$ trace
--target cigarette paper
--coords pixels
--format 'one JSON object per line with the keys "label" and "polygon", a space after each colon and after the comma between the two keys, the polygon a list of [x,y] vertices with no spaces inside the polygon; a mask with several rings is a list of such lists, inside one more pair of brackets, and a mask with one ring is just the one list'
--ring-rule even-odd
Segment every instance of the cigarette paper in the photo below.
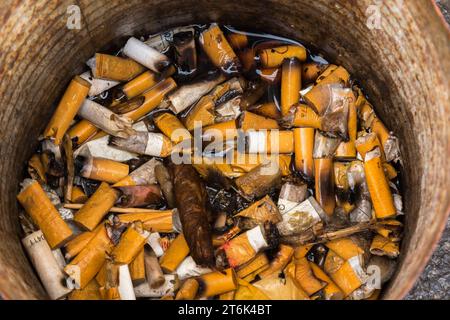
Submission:
{"label": "cigarette paper", "polygon": [[72,290],[64,286],[65,280],[65,276],[60,265],[57,261],[50,247],[45,239],[44,234],[39,230],[29,235],[22,239],[22,242],[29,257],[47,293],[52,300],[60,299],[69,294]]}
{"label": "cigarette paper", "polygon": [[88,94],[89,97],[93,97],[98,95],[114,87],[120,83],[119,81],[107,80],[96,78],[92,76],[90,71],[87,71],[82,74],[79,76],[83,79],[87,81],[91,84]]}
{"label": "cigarette paper", "polygon": [[189,253],[189,247],[187,243],[183,234],[179,234],[172,242],[167,250],[161,258],[160,263],[161,267],[165,272],[170,273],[174,272],[176,269],[187,256]]}
{"label": "cigarette paper", "polygon": [[237,289],[237,280],[235,272],[232,268],[228,268],[222,272],[216,271],[202,275],[197,280],[200,286],[199,295],[205,297],[209,297],[217,295]]}
{"label": "cigarette paper", "polygon": [[164,135],[160,133],[148,132],[136,132],[136,134],[132,135],[127,138],[123,138],[113,137],[110,141],[110,145],[120,149],[139,154],[143,154],[153,156],[162,157],[166,157],[172,152],[173,145],[169,138]]}
{"label": "cigarette paper", "polygon": [[249,153],[292,153],[294,150],[294,143],[293,132],[288,130],[284,131],[276,130],[262,130],[258,131],[250,131],[246,133],[247,148]]}
{"label": "cigarette paper", "polygon": [[25,179],[22,184],[22,189],[17,196],[17,198],[26,211],[41,230],[51,248],[54,249],[61,247],[68,241],[69,241],[73,234],[70,228],[62,218],[38,182],[31,179]]}
{"label": "cigarette paper", "polygon": [[195,297],[197,293],[199,286],[197,280],[193,279],[187,279],[183,284],[177,293],[176,298],[176,300],[193,300]]}
{"label": "cigarette paper", "polygon": [[218,122],[222,122],[226,121],[235,120],[241,113],[240,104],[241,100],[241,96],[236,96],[221,104],[215,108],[216,118],[215,116],[215,121]]}
{"label": "cigarette paper", "polygon": [[[282,64],[281,89],[281,115],[284,116],[288,115],[290,110],[293,105],[298,103],[300,98],[301,80],[301,68],[300,61],[295,58],[289,58],[284,60]],[[260,57],[263,64],[267,58],[267,54]]]}
{"label": "cigarette paper", "polygon": [[184,280],[188,278],[201,276],[201,275],[212,272],[211,268],[202,267],[196,264],[192,256],[188,256],[182,261],[176,269],[176,273],[177,275],[180,280]]}
{"label": "cigarette paper", "polygon": [[239,118],[238,122],[238,126],[241,130],[246,131],[252,130],[271,129],[279,129],[278,123],[276,120],[264,117],[248,111],[244,111]]}
{"label": "cigarette paper", "polygon": [[123,58],[111,55],[105,54],[96,53],[95,57],[89,60],[87,64],[91,67],[92,75],[96,78],[111,80],[116,81],[128,81],[134,78],[138,75],[145,71],[144,66],[130,59]]}
{"label": "cigarette paper", "polygon": [[46,128],[43,134],[43,138],[53,138],[56,145],[59,145],[64,135],[85,99],[90,89],[90,83],[76,75],[70,83],[49,123]]}
{"label": "cigarette paper", "polygon": [[136,257],[144,246],[149,233],[141,228],[138,223],[132,223],[122,235],[119,243],[114,249],[112,253],[115,263],[120,264],[128,264],[132,262]]}
{"label": "cigarette paper", "polygon": [[258,53],[262,66],[266,68],[272,68],[282,66],[283,60],[291,58],[295,58],[302,62],[306,60],[307,53],[305,48],[301,46],[291,45],[282,46],[260,50]]}
{"label": "cigarette paper", "polygon": [[134,185],[142,185],[153,184],[157,182],[155,176],[155,166],[161,163],[153,157],[152,159],[148,161],[133,171],[127,176],[112,186],[116,187]]}
{"label": "cigarette paper", "polygon": [[133,37],[130,37],[127,42],[123,49],[123,54],[136,61],[142,65],[155,72],[160,73],[164,71],[170,64],[170,61],[168,57],[158,51],[147,45],[143,42]]}
{"label": "cigarette paper", "polygon": [[157,288],[153,289],[149,286],[146,282],[134,288],[135,294],[137,298],[157,298],[165,296],[174,296],[176,291],[179,287],[179,281],[176,275],[169,274],[164,275],[165,280],[163,285]]}
{"label": "cigarette paper", "polygon": [[144,253],[144,259],[146,275],[148,285],[153,289],[160,287],[165,283],[165,279],[156,255],[152,250],[148,250],[146,249]]}
{"label": "cigarette paper", "polygon": [[238,226],[234,226],[226,232],[220,235],[217,235],[213,236],[213,243],[214,247],[222,246],[224,244],[241,232],[241,230]]}
{"label": "cigarette paper", "polygon": [[272,200],[270,196],[266,195],[265,197],[255,202],[247,208],[239,212],[235,217],[242,217],[249,218],[253,220],[257,223],[271,222],[275,223],[280,222],[282,218],[279,211],[277,206]]}
{"label": "cigarette paper", "polygon": [[177,117],[172,114],[168,113],[163,113],[153,119],[155,124],[165,136],[169,137],[172,142],[176,144],[182,141],[187,139],[191,139],[192,137],[188,130],[184,126]]}
{"label": "cigarette paper", "polygon": [[313,159],[314,137],[315,132],[314,128],[296,128],[293,130],[294,142],[295,162],[295,166],[296,170],[300,172],[302,176],[306,177],[307,179],[311,180],[314,175],[314,163]]}

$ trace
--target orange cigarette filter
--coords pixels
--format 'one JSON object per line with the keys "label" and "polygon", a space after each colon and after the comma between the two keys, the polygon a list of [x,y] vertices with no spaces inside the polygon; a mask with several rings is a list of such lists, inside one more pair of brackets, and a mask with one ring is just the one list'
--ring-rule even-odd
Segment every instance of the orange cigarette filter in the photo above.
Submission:
{"label": "orange cigarette filter", "polygon": [[167,273],[173,273],[179,265],[188,255],[190,250],[188,245],[183,234],[180,234],[172,241],[169,247],[161,258],[160,263],[161,268]]}
{"label": "orange cigarette filter", "polygon": [[198,291],[199,287],[198,281],[196,279],[190,278],[185,281],[179,290],[176,295],[175,300],[194,300]]}
{"label": "orange cigarette filter", "polygon": [[236,72],[241,66],[240,62],[235,53],[217,24],[213,23],[208,29],[202,32],[199,39],[203,49],[213,64],[224,72],[228,73],[232,72]]}
{"label": "orange cigarette filter", "polygon": [[327,285],[323,288],[323,292],[326,300],[341,300],[345,297],[343,293],[340,289],[331,279],[319,266],[312,262],[308,262],[310,263],[311,270],[312,270],[315,277],[320,280],[327,283]]}
{"label": "orange cigarette filter", "polygon": [[91,280],[86,286],[84,289],[76,289],[71,292],[68,297],[68,300],[100,300],[102,299],[100,295],[98,282],[94,280]]}
{"label": "orange cigarette filter", "polygon": [[307,254],[313,246],[312,244],[310,244],[301,246],[295,248],[294,253],[294,257],[295,259],[299,259],[305,257],[306,257]]}
{"label": "orange cigarette filter", "polygon": [[106,255],[110,253],[113,247],[113,245],[108,236],[105,226],[103,224],[96,232],[94,236],[78,255],[63,269],[71,278],[75,280],[75,283],[79,285],[81,289],[85,288],[88,283],[92,280],[102,267],[106,259]]}
{"label": "orange cigarette filter", "polygon": [[142,229],[142,223],[137,222],[130,225],[121,237],[119,244],[115,247],[112,253],[114,260],[117,264],[130,264],[136,257],[141,251],[144,247],[146,240],[150,233]]}
{"label": "orange cigarette filter", "polygon": [[87,160],[80,173],[83,177],[95,180],[111,183],[116,183],[126,177],[129,173],[129,165],[108,159],[91,157]]}
{"label": "orange cigarette filter", "polygon": [[342,190],[347,192],[349,188],[349,184],[347,174],[347,170],[350,164],[351,163],[343,162],[335,162],[333,163],[334,169],[334,183],[337,188]]}
{"label": "orange cigarette filter", "polygon": [[138,75],[144,72],[146,68],[138,63],[131,59],[118,57],[116,56],[106,54],[96,53],[95,58],[95,68],[93,71],[95,78],[107,79],[117,81],[128,81],[134,78]]}
{"label": "orange cigarette filter", "polygon": [[356,256],[358,256],[364,254],[364,250],[351,238],[347,237],[348,238],[342,238],[329,241],[325,244],[326,246],[345,260],[348,260]]}
{"label": "orange cigarette filter", "polygon": [[328,66],[328,65],[320,63],[312,61],[314,62],[310,62],[302,64],[302,80],[304,84],[312,83],[316,81],[316,80],[319,76]]}
{"label": "orange cigarette filter", "polygon": [[373,150],[377,147],[382,151],[382,147],[378,138],[376,134],[372,132],[373,133],[368,133],[363,136],[360,137],[356,140],[355,145],[358,152],[361,156],[364,159],[367,153]]}
{"label": "orange cigarette filter", "polygon": [[335,70],[339,67],[338,66],[333,64],[329,64],[331,65],[327,65],[324,69],[319,75],[315,81],[317,85],[319,83],[328,76]]}
{"label": "orange cigarette filter", "polygon": [[284,116],[288,115],[290,110],[291,106],[298,103],[300,98],[301,82],[301,66],[299,60],[295,58],[290,58],[283,61],[282,67],[281,86],[281,115]]}
{"label": "orange cigarette filter", "polygon": [[[30,159],[28,162],[28,172],[32,171],[36,175],[38,180],[43,183],[47,183],[46,175],[46,171],[42,162],[39,154],[34,154]],[[30,172],[30,176],[32,176],[33,178],[33,176]]]}
{"label": "orange cigarette filter", "polygon": [[91,84],[87,81],[78,76],[75,76],[70,83],[57,107],[57,108],[45,130],[43,133],[43,138],[53,138],[56,145],[60,144],[65,133],[70,126],[71,123],[88,94]]}
{"label": "orange cigarette filter", "polygon": [[291,163],[292,159],[291,155],[287,154],[273,154],[269,155],[261,154],[245,153],[241,153],[235,152],[231,161],[230,166],[234,172],[238,172],[243,174],[250,171],[265,161],[268,157],[274,161],[278,161],[282,176],[287,176],[291,174]]}
{"label": "orange cigarette filter", "polygon": [[328,215],[330,216],[333,214],[336,204],[334,190],[334,175],[333,158],[321,158],[319,159],[314,159],[315,177],[315,197],[317,201]]}
{"label": "orange cigarette filter", "polygon": [[230,291],[219,295],[219,300],[234,300],[235,294],[236,291],[234,290],[232,291]]}
{"label": "orange cigarette filter", "polygon": [[386,177],[384,173],[381,160],[380,149],[377,148],[367,154],[365,158],[364,167],[365,175],[369,191],[377,219],[383,219],[395,216],[396,214],[396,209],[394,205],[393,197]]}
{"label": "orange cigarette filter", "polygon": [[[304,258],[294,259],[293,265],[294,267],[287,268],[287,271],[292,277],[306,293],[310,296],[317,292],[326,286],[326,284],[315,277],[312,271],[309,263],[306,257],[302,257]],[[292,273],[293,270],[295,270],[293,274]]]}
{"label": "orange cigarette filter", "polygon": [[295,161],[295,166],[296,170],[301,172],[303,176],[307,177],[311,179],[314,175],[314,162],[313,158],[314,140],[315,128],[293,128],[294,141]]}
{"label": "orange cigarette filter", "polygon": [[213,137],[219,134],[225,139],[231,139],[235,138],[238,134],[237,128],[235,120],[229,120],[231,121],[227,121],[211,125],[203,128],[203,135],[205,136],[209,136]]}
{"label": "orange cigarette filter", "polygon": [[84,192],[79,186],[73,186],[71,200],[72,203],[77,203],[81,204],[86,202],[88,199],[87,195]]}
{"label": "orange cigarette filter", "polygon": [[323,85],[328,84],[333,84],[340,83],[345,86],[349,83],[350,75],[346,69],[344,67],[340,66],[336,67],[337,66],[332,66],[331,68],[327,68],[324,72],[324,73],[319,76],[316,82],[318,85],[319,83]]}
{"label": "orange cigarette filter", "polygon": [[103,182],[94,193],[88,200],[74,216],[74,221],[79,225],[85,229],[92,231],[102,220],[117,200],[119,196],[119,192],[107,184]]}
{"label": "orange cigarette filter", "polygon": [[322,119],[312,108],[307,105],[303,104],[297,104],[292,106],[290,112],[294,115],[291,124],[295,127],[307,127],[311,128],[322,129]]}
{"label": "orange cigarette filter", "polygon": [[375,118],[372,123],[371,130],[376,133],[380,141],[383,146],[383,148],[385,144],[390,135],[388,130],[379,118]]}
{"label": "orange cigarette filter", "polygon": [[[133,79],[127,83],[123,86],[122,90],[129,100],[138,96],[144,92],[151,88],[158,83],[161,79],[161,75],[148,70]],[[165,73],[165,76],[171,76],[175,72],[175,68],[173,65],[169,67]]]}
{"label": "orange cigarette filter", "polygon": [[240,33],[232,33],[227,36],[229,42],[232,48],[236,50],[241,50],[247,47],[248,43],[248,39],[247,35]]}
{"label": "orange cigarette filter", "polygon": [[97,127],[87,120],[83,119],[82,119],[74,125],[68,130],[68,135],[75,145],[80,145],[88,140],[96,134],[99,130]]}
{"label": "orange cigarette filter", "polygon": [[269,261],[265,253],[261,253],[257,254],[256,257],[245,264],[239,267],[236,272],[239,278],[243,278],[253,273],[258,270],[261,271],[263,267],[269,268]]}
{"label": "orange cigarette filter", "polygon": [[89,232],[91,231],[87,231],[81,233],[71,240],[65,245],[65,258],[69,260],[73,258],[83,250],[86,245],[90,242],[95,235],[97,231]]}
{"label": "orange cigarette filter", "polygon": [[294,152],[294,142],[293,131],[289,130],[278,130],[274,130],[264,131],[250,131],[247,133],[248,151],[250,153],[265,153],[263,152],[272,153],[289,154]]}
{"label": "orange cigarette filter", "polygon": [[355,143],[357,136],[357,115],[355,103],[349,103],[348,125],[348,129],[349,141],[347,142],[341,142],[337,149],[335,153],[335,157],[339,159],[356,159],[356,150]]}
{"label": "orange cigarette filter", "polygon": [[237,289],[237,278],[235,272],[232,268],[228,268],[222,272],[218,271],[213,272],[202,275],[198,279],[200,286],[201,290],[200,295],[204,297],[209,297],[222,294]]}
{"label": "orange cigarette filter", "polygon": [[191,139],[192,137],[188,130],[184,126],[178,118],[174,115],[170,113],[163,113],[153,119],[155,124],[163,134],[170,138],[170,140],[176,144],[184,140]]}
{"label": "orange cigarette filter", "polygon": [[281,244],[277,253],[274,259],[270,262],[270,267],[263,271],[258,275],[262,278],[264,278],[273,274],[277,272],[281,272],[291,260],[294,254],[294,249],[290,246]]}
{"label": "orange cigarette filter", "polygon": [[250,108],[249,107],[249,111],[250,111],[265,117],[277,120],[280,119],[281,115],[280,110],[279,110],[274,102],[266,102],[268,103],[263,103]]}
{"label": "orange cigarette filter", "polygon": [[344,295],[346,297],[355,290],[362,286],[362,282],[349,261],[345,261],[341,267],[338,270],[331,274],[329,274],[334,283],[340,288]]}
{"label": "orange cigarette filter", "polygon": [[384,162],[383,163],[383,167],[386,177],[390,180],[391,180],[397,177],[397,171],[390,163]]}
{"label": "orange cigarette filter", "polygon": [[36,180],[26,179],[23,184],[23,187],[21,191],[16,197],[25,210],[40,229],[44,235],[50,247],[54,249],[61,247],[72,237],[72,231],[65,221],[61,217],[59,213],[45,193],[41,186]]}
{"label": "orange cigarette filter", "polygon": [[171,210],[155,210],[154,213],[141,212],[120,214],[116,215],[121,223],[130,223],[138,221],[141,221],[144,229],[148,231],[155,232],[170,233],[174,231],[173,226],[173,219],[172,221],[173,211]]}
{"label": "orange cigarette filter", "polygon": [[390,258],[394,258],[398,257],[400,253],[399,248],[399,244],[400,243],[391,241],[390,239],[377,234],[373,239],[370,248],[370,253],[374,255],[382,256],[386,256]]}
{"label": "orange cigarette filter", "polygon": [[132,262],[130,263],[129,268],[130,273],[133,284],[136,285],[142,283],[146,280],[145,270],[144,253],[144,248],[142,248]]}
{"label": "orange cigarette filter", "polygon": [[262,80],[263,80],[271,84],[274,84],[279,82],[281,78],[281,72],[282,74],[281,68],[264,68],[256,70],[256,72]]}
{"label": "orange cigarette filter", "polygon": [[241,115],[239,119],[239,128],[245,131],[251,130],[270,129],[279,129],[278,123],[276,120],[264,117],[248,111],[244,111]]}
{"label": "orange cigarette filter", "polygon": [[306,60],[307,55],[305,47],[294,45],[285,45],[272,48],[268,48],[261,50],[258,52],[260,59],[261,65],[266,68],[271,68],[278,67],[282,65],[284,59],[295,58],[302,62]]}

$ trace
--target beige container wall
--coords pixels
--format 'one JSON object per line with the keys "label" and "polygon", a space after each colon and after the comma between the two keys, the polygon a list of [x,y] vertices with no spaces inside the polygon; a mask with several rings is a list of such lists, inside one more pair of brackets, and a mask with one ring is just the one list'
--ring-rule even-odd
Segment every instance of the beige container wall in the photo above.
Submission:
{"label": "beige container wall", "polygon": [[[24,176],[24,166],[37,144],[36,139],[45,127],[58,101],[72,76],[82,71],[83,63],[97,51],[113,44],[119,44],[131,35],[142,35],[189,23],[217,21],[239,27],[261,30],[301,40],[307,44],[322,50],[332,62],[344,65],[365,88],[379,115],[401,140],[403,158],[405,166],[402,181],[405,187],[406,236],[403,245],[399,269],[384,294],[386,299],[400,299],[406,294],[422,271],[440,236],[449,212],[448,181],[450,169],[449,156],[449,113],[450,35],[433,1],[422,0],[400,1],[384,1],[380,8],[381,29],[370,30],[366,24],[376,11],[375,0],[317,0],[313,1],[273,0],[229,0],[225,1],[185,0],[181,1],[97,0],[60,1],[30,0],[21,1],[7,0],[0,3],[0,158],[0,296],[6,299],[46,298],[45,293],[30,266],[20,244],[17,214],[20,209],[15,197],[19,189],[19,183]],[[82,15],[81,30],[70,30],[66,28],[67,7],[75,2],[80,7]]]}

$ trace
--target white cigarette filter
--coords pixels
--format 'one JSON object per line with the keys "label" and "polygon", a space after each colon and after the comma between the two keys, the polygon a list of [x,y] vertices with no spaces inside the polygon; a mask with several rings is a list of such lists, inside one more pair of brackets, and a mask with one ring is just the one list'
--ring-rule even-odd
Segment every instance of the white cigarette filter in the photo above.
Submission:
{"label": "white cigarette filter", "polygon": [[160,243],[160,240],[161,238],[158,232],[153,232],[155,233],[151,233],[147,239],[147,244],[151,247],[155,254],[158,258],[162,256],[164,253],[164,251]]}
{"label": "white cigarette filter", "polygon": [[282,215],[282,221],[277,224],[277,227],[280,234],[285,236],[288,235],[297,234],[310,228],[321,221],[326,214],[317,202],[314,197],[309,197],[309,198],[293,207],[289,211],[285,211]]}
{"label": "white cigarette filter", "polygon": [[40,279],[50,298],[54,300],[62,298],[69,294],[72,290],[67,288],[64,284],[66,278],[62,268],[62,261],[58,261],[44,237],[43,233],[39,230],[29,235],[22,239],[22,242],[36,271]]}
{"label": "white cigarette filter", "polygon": [[141,64],[151,70],[158,73],[162,72],[170,65],[170,61],[168,57],[141,41],[133,37],[131,37],[127,42],[123,49],[123,53],[130,58]]}
{"label": "white cigarette filter", "polygon": [[120,115],[116,114],[107,108],[95,102],[85,98],[84,102],[78,111],[78,115],[83,118],[93,123],[97,127],[109,134],[117,137],[126,138],[135,132],[132,128],[132,120],[125,116]]}
{"label": "white cigarette filter", "polygon": [[167,274],[163,276],[165,277],[165,281],[163,285],[157,288],[151,288],[147,282],[142,283],[134,288],[134,291],[137,298],[159,298],[165,296],[174,296],[176,291],[179,287],[179,282],[178,278],[176,274]]}
{"label": "white cigarette filter", "polygon": [[181,281],[186,279],[188,278],[195,277],[212,272],[213,271],[209,268],[205,268],[198,265],[195,262],[191,256],[186,257],[176,269],[176,273],[178,277]]}
{"label": "white cigarette filter", "polygon": [[120,83],[119,81],[107,80],[96,78],[92,76],[90,71],[87,71],[82,74],[79,76],[90,83],[91,85],[88,95],[90,97],[96,96],[114,87]]}
{"label": "white cigarette filter", "polygon": [[124,265],[119,266],[119,284],[118,289],[120,296],[121,300],[136,300],[136,296],[135,295],[131,277],[128,265],[124,264]]}
{"label": "white cigarette filter", "polygon": [[246,232],[247,238],[252,248],[257,252],[268,247],[268,243],[265,239],[261,226],[258,226]]}

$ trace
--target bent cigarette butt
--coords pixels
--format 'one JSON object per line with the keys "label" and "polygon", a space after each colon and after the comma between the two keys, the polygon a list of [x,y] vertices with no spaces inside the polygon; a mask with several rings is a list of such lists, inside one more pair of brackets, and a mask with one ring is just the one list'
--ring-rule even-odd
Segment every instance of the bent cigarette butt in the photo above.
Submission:
{"label": "bent cigarette butt", "polygon": [[280,245],[279,249],[274,258],[270,263],[269,267],[258,274],[260,278],[265,278],[277,272],[281,272],[291,260],[294,254],[294,250],[291,246],[283,245],[284,244]]}
{"label": "bent cigarette butt", "polygon": [[304,104],[298,103],[292,105],[289,110],[287,114],[282,118],[282,122],[285,127],[304,127],[315,128],[321,130],[322,128],[322,119],[312,108]]}
{"label": "bent cigarette butt", "polygon": [[32,156],[28,162],[28,166],[27,170],[31,178],[38,181],[38,182],[42,184],[46,184],[47,182],[46,174],[45,176],[46,171],[42,162],[39,155],[37,153]]}
{"label": "bent cigarette butt", "polygon": [[144,248],[142,248],[138,254],[130,264],[129,266],[129,270],[131,277],[133,285],[138,285],[146,281],[145,271],[144,252]]}
{"label": "bent cigarette butt", "polygon": [[128,40],[123,49],[123,54],[134,60],[144,66],[153,71],[158,73],[162,73],[170,65],[170,61],[168,57],[139,40],[131,36]]}
{"label": "bent cigarette butt", "polygon": [[267,118],[271,118],[272,119],[277,120],[281,118],[281,113],[277,106],[274,102],[268,102],[266,103],[258,104],[254,106],[249,108],[248,110],[254,113],[258,114]]}
{"label": "bent cigarette butt", "polygon": [[93,76],[97,78],[116,81],[128,81],[133,78],[145,71],[145,67],[138,63],[130,59],[123,58],[111,55],[106,54],[96,53],[95,57],[87,64],[91,66]]}
{"label": "bent cigarette butt", "polygon": [[295,58],[302,62],[306,60],[307,55],[305,47],[294,45],[282,45],[284,46],[275,47],[271,48],[263,49],[258,52],[262,66],[266,68],[272,68],[281,66],[284,60],[290,58]]}
{"label": "bent cigarette butt", "polygon": [[370,133],[369,133],[359,137],[355,142],[355,146],[358,152],[361,156],[364,159],[367,153],[373,150],[377,147],[378,147],[380,151],[382,151],[382,147],[380,142],[376,134],[372,132]]}
{"label": "bent cigarette butt", "polygon": [[398,257],[400,253],[399,248],[399,244],[388,239],[380,235],[375,235],[374,239],[373,239],[370,247],[370,251],[373,255],[382,256],[386,256],[392,259]]}
{"label": "bent cigarette butt", "polygon": [[87,195],[84,192],[81,187],[75,186],[74,186],[72,190],[71,201],[73,203],[81,204],[85,203],[88,199]]}
{"label": "bent cigarette butt", "polygon": [[328,64],[323,64],[318,62],[312,61],[313,62],[309,62],[302,64],[302,80],[303,84],[309,84],[315,82],[319,75],[323,73],[323,72],[328,66]]}

